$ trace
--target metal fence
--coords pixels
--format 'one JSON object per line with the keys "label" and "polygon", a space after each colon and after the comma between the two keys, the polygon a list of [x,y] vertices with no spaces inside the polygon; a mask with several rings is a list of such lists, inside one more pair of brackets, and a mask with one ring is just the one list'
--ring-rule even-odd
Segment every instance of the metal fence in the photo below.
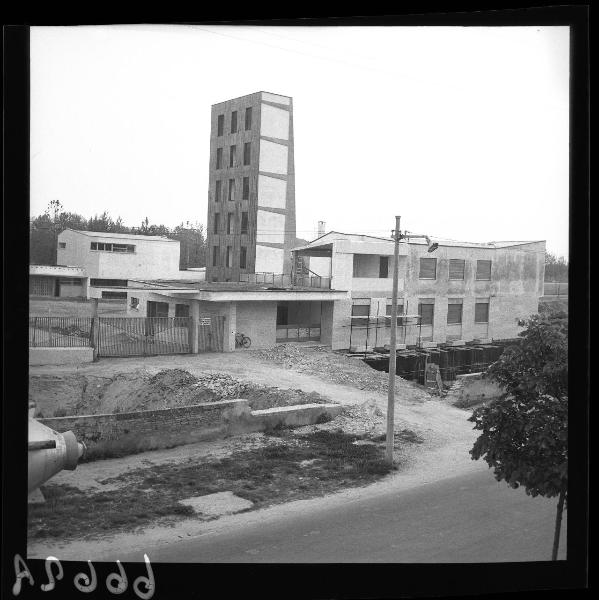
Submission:
{"label": "metal fence", "polygon": [[568,296],[568,283],[560,282],[544,282],[544,296]]}
{"label": "metal fence", "polygon": [[92,319],[89,317],[29,317],[29,347],[85,347],[90,346],[91,340]]}
{"label": "metal fence", "polygon": [[177,354],[189,353],[191,349],[190,338],[192,319],[188,317],[98,317],[97,346],[98,357],[150,356],[154,355]]}

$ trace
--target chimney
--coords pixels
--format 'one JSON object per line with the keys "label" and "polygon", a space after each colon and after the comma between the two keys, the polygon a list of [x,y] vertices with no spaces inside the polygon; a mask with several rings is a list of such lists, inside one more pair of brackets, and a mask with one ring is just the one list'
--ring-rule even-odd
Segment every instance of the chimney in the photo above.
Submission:
{"label": "chimney", "polygon": [[326,225],[324,221],[318,221],[318,223],[317,236],[320,237],[324,235],[325,233],[325,225]]}

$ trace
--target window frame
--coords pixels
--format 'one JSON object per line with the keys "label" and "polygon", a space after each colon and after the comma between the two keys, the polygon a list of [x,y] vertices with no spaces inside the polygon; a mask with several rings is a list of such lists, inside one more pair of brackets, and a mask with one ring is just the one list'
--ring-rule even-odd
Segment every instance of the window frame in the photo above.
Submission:
{"label": "window frame", "polygon": [[223,147],[218,147],[216,150],[216,169],[219,170],[223,168],[222,166],[223,158]]}
{"label": "window frame", "polygon": [[236,147],[238,147],[234,144],[230,146],[229,164],[229,168],[233,168],[235,166],[236,158]]}
{"label": "window frame", "polygon": [[240,261],[239,268],[242,269],[246,269],[247,267],[247,247],[245,246],[240,246]]}
{"label": "window frame", "polygon": [[251,142],[246,142],[244,144],[243,166],[250,166],[251,164]]}
{"label": "window frame", "polygon": [[224,134],[224,123],[225,115],[221,114],[217,116],[217,137],[222,137]]}
{"label": "window frame", "polygon": [[[465,278],[465,259],[450,259],[448,266],[448,279],[452,281],[463,281]],[[455,266],[456,263],[461,263],[461,277],[452,276],[452,262]]]}
{"label": "window frame", "polygon": [[[429,257],[420,257],[419,262],[419,280],[428,280],[432,281],[437,279],[437,258]],[[422,274],[423,268],[422,270],[423,261],[433,261],[434,267],[434,277],[423,277]],[[424,263],[427,264],[432,264],[430,263]]]}
{"label": "window frame", "polygon": [[[490,301],[475,301],[474,320],[474,324],[488,324],[490,315]],[[486,320],[482,321],[477,319],[478,306],[486,306]]]}
{"label": "window frame", "polygon": [[[420,325],[429,326],[434,326],[435,306],[434,302],[430,302],[426,301],[425,302],[419,301],[418,308],[418,313],[420,317]],[[430,318],[430,322],[423,322],[422,316],[423,318],[422,307],[428,306],[432,306]]]}
{"label": "window frame", "polygon": [[238,127],[238,111],[236,110],[231,112],[230,133],[233,134],[237,133]]}
{"label": "window frame", "polygon": [[[463,302],[452,302],[448,303],[447,320],[447,325],[463,325]],[[449,310],[453,307],[459,307],[459,315],[453,315],[454,317],[459,316],[459,320],[450,320],[450,314],[454,311]]]}
{"label": "window frame", "polygon": [[[245,131],[250,131],[252,127],[252,107],[250,106],[251,107],[246,107],[245,112]],[[248,116],[249,114],[249,118],[248,120]]]}
{"label": "window frame", "polygon": [[[490,281],[492,277],[492,260],[482,259],[478,259],[480,260],[477,260],[475,280],[478,281]],[[479,265],[482,263],[488,263],[488,277],[480,277],[479,274]]]}
{"label": "window frame", "polygon": [[240,234],[245,235],[249,234],[248,233],[249,227],[249,216],[248,211],[242,211],[241,216]]}

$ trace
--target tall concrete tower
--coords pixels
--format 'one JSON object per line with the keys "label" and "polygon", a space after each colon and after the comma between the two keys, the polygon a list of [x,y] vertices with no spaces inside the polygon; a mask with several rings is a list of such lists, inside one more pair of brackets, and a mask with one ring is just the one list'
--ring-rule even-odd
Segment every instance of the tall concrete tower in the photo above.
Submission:
{"label": "tall concrete tower", "polygon": [[240,273],[260,273],[291,274],[291,250],[296,244],[295,194],[292,98],[265,92],[259,92],[213,105],[211,115],[209,190],[207,227],[207,281],[238,281]]}

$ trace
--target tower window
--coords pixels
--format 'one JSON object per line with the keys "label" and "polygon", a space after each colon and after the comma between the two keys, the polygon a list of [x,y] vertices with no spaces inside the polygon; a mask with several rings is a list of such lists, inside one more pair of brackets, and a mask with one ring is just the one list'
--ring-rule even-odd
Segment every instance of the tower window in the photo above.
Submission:
{"label": "tower window", "polygon": [[217,121],[217,136],[222,136],[224,132],[224,115],[219,115]]}
{"label": "tower window", "polygon": [[241,234],[247,234],[248,232],[248,213],[249,212],[245,211],[241,213]]}
{"label": "tower window", "polygon": [[477,260],[476,280],[491,280],[491,260]]}
{"label": "tower window", "polygon": [[244,165],[247,165],[246,166],[251,164],[251,143],[247,141],[244,145]]}
{"label": "tower window", "polygon": [[221,147],[222,148],[217,148],[216,153],[216,169],[221,169],[222,167],[223,152],[223,148]]}
{"label": "tower window", "polygon": [[227,215],[227,234],[231,234],[232,233],[231,228],[232,230],[232,225],[233,217],[234,213],[230,212]]}
{"label": "tower window", "polygon": [[235,180],[233,179],[229,179],[228,196],[228,200],[230,201],[234,201],[235,199]]}
{"label": "tower window", "polygon": [[249,177],[243,177],[242,198],[244,200],[249,200]]}
{"label": "tower window", "polygon": [[245,111],[245,130],[251,130],[252,124],[252,107],[248,107]]}
{"label": "tower window", "polygon": [[230,268],[233,266],[232,261],[232,248],[231,246],[227,246],[226,253],[226,267]]}
{"label": "tower window", "polygon": [[214,198],[215,202],[220,202],[222,197],[222,181],[218,179],[215,183],[215,196]]}
{"label": "tower window", "polygon": [[220,215],[219,213],[215,213],[214,216],[214,227],[213,232],[214,234],[218,234],[219,229],[220,225]]}
{"label": "tower window", "polygon": [[214,266],[218,266],[219,250],[219,246],[213,246],[213,258],[212,265]]}
{"label": "tower window", "polygon": [[240,249],[240,265],[239,265],[241,269],[245,269],[246,268],[247,254],[247,249],[245,246],[241,246]]}
{"label": "tower window", "polygon": [[233,111],[231,115],[231,133],[236,133],[237,131],[237,111]]}

